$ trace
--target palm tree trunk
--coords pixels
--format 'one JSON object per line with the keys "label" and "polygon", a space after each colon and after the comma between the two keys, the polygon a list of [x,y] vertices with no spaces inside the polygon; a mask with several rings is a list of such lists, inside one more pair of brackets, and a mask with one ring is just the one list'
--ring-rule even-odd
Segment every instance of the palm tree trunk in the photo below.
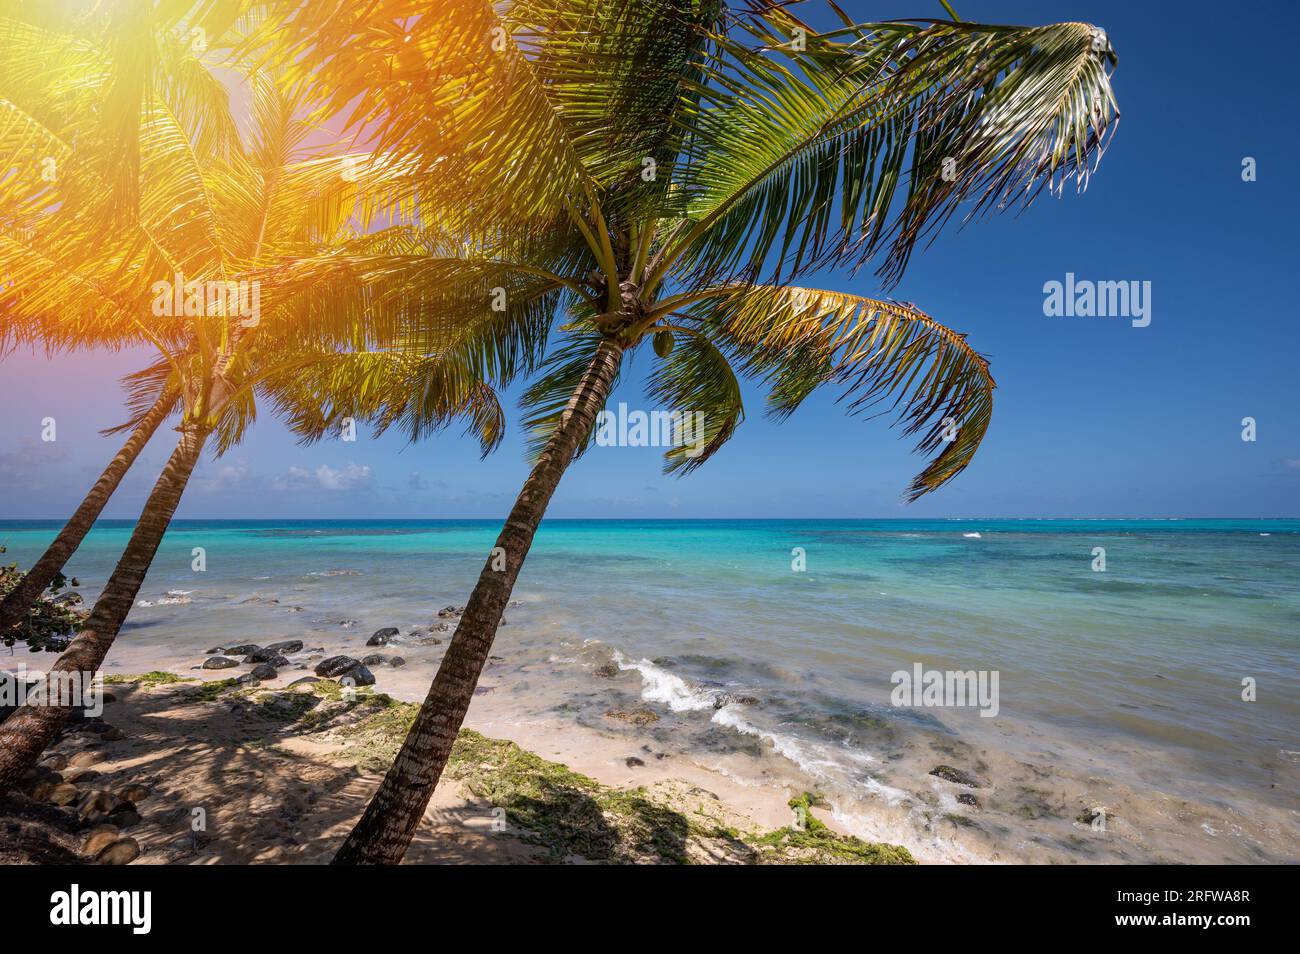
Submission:
{"label": "palm tree trunk", "polygon": [[[51,673],[80,673],[84,691],[94,673],[98,670],[132,606],[211,430],[191,425],[182,427],[179,441],[151,493],[123,553],[83,628],[51,668]],[[7,791],[27,768],[31,768],[70,715],[71,707],[48,704],[26,705],[0,724],[0,795]]]}
{"label": "palm tree trunk", "polygon": [[164,393],[140,421],[129,438],[103,472],[78,508],[40,558],[36,561],[19,582],[0,602],[0,633],[6,632],[18,623],[63,568],[93,526],[122,479],[169,412],[175,400],[174,393]]}
{"label": "palm tree trunk", "polygon": [[334,864],[397,864],[402,859],[449,757],[512,590],[544,512],[562,476],[592,426],[609,393],[622,358],[622,345],[606,339],[599,347],[519,495],[495,544],[505,554],[505,569],[493,569],[501,562],[490,557],[478,580],[429,691],[397,757],[363,815],[333,860]]}

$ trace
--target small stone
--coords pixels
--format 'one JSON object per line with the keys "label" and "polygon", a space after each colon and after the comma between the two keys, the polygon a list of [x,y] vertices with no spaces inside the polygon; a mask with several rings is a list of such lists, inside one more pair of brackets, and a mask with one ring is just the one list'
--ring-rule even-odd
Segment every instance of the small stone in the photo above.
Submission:
{"label": "small stone", "polygon": [[227,647],[224,655],[233,656],[246,656],[259,651],[262,647],[256,644],[242,644],[234,646]]}
{"label": "small stone", "polygon": [[101,850],[95,857],[96,862],[102,865],[127,865],[140,855],[140,848],[135,839],[128,837],[123,837]]}
{"label": "small stone", "polygon": [[133,809],[128,809],[121,811],[112,813],[106,818],[107,823],[122,829],[128,828],[140,823],[143,819],[138,812]]}
{"label": "small stone", "polygon": [[48,800],[53,804],[60,806],[70,805],[78,800],[81,796],[81,790],[71,783],[64,783],[58,784],[48,796]]}
{"label": "small stone", "polygon": [[319,678],[314,676],[306,676],[299,678],[288,684],[288,688],[291,688],[303,685],[308,685],[323,681]]}
{"label": "small stone", "polygon": [[661,718],[657,713],[650,709],[643,707],[631,710],[612,709],[605,712],[604,716],[635,725],[646,725],[658,722]]}
{"label": "small stone", "polygon": [[376,683],[376,679],[370,670],[365,666],[360,664],[341,677],[340,681],[343,682],[350,680],[350,685],[355,686],[371,686]]}
{"label": "small stone", "polygon": [[304,644],[301,640],[289,640],[271,644],[266,649],[277,654],[286,655],[291,655],[302,651]]}
{"label": "small stone", "polygon": [[941,764],[932,769],[929,774],[953,783],[975,788],[981,787],[980,783],[970,774],[949,765]]}
{"label": "small stone", "polygon": [[100,777],[101,773],[95,769],[85,768],[77,771],[69,775],[67,780],[76,784],[80,784],[88,782]]}
{"label": "small stone", "polygon": [[239,665],[238,660],[222,655],[211,657],[204,661],[201,668],[214,670],[219,669],[232,668]]}
{"label": "small stone", "polygon": [[728,705],[734,704],[743,705],[756,705],[759,701],[756,697],[744,695],[740,695],[727,692],[721,692],[714,698],[713,705],[714,709],[720,709]]}
{"label": "small stone", "polygon": [[464,607],[457,607],[453,605],[448,605],[437,612],[437,617],[441,619],[445,619],[457,616],[462,615],[464,611]]}
{"label": "small stone", "polygon": [[955,797],[958,803],[977,808],[981,807],[977,797],[971,793],[960,793]]}
{"label": "small stone", "polygon": [[314,671],[317,676],[333,678],[341,676],[360,666],[360,661],[352,657],[344,655],[337,655],[326,658],[316,665]]}
{"label": "small stone", "polygon": [[105,848],[119,840],[120,836],[119,830],[113,825],[103,824],[92,829],[83,845],[82,851],[86,856],[94,858]]}
{"label": "small stone", "polygon": [[613,678],[618,676],[621,670],[614,662],[608,662],[598,667],[594,670],[594,675],[604,678]]}
{"label": "small stone", "polygon": [[135,804],[142,802],[151,795],[151,790],[149,786],[141,783],[132,783],[116,791],[122,798]]}
{"label": "small stone", "polygon": [[362,657],[361,661],[362,665],[370,666],[377,665],[383,665],[386,661],[386,657],[380,654],[370,654]]}
{"label": "small stone", "polygon": [[78,804],[78,813],[81,818],[86,819],[97,813],[102,813],[106,816],[118,811],[133,809],[133,805],[126,800],[106,790],[92,790],[87,792]]}
{"label": "small stone", "polygon": [[387,645],[391,640],[399,635],[399,630],[394,627],[386,627],[378,630],[368,639],[366,645],[371,646],[378,647]]}
{"label": "small stone", "polygon": [[398,668],[406,665],[406,661],[403,657],[395,656],[388,659],[389,667]]}
{"label": "small stone", "polygon": [[67,768],[74,768],[86,766],[102,761],[101,757],[98,753],[91,751],[83,751],[75,754],[67,761]]}
{"label": "small stone", "polygon": [[70,758],[64,753],[51,753],[41,760],[41,765],[57,772],[67,767]]}
{"label": "small stone", "polygon": [[43,780],[35,782],[31,785],[26,790],[31,797],[38,800],[48,800],[59,783],[49,780]]}
{"label": "small stone", "polygon": [[267,662],[271,662],[278,658],[284,658],[279,652],[272,647],[259,648],[243,657],[243,664],[254,664]]}
{"label": "small stone", "polygon": [[625,765],[630,768],[635,767],[641,767],[645,765],[645,762],[641,759],[634,756],[625,758]]}
{"label": "small stone", "polygon": [[278,674],[275,666],[269,662],[262,662],[257,665],[241,679],[264,680],[269,680],[277,678]]}

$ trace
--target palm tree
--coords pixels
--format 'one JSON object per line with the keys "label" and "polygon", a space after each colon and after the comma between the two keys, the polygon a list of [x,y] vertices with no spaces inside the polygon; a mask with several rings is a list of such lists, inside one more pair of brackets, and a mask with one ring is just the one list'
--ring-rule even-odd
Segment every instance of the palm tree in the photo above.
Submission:
{"label": "palm tree", "polygon": [[659,360],[649,390],[673,406],[707,412],[701,453],[683,443],[667,453],[667,470],[686,473],[714,454],[744,417],[736,371],[768,384],[772,412],[787,416],[818,384],[842,383],[855,410],[889,399],[923,451],[938,453],[909,489],[913,498],[943,485],[968,465],[988,425],[993,382],[986,363],[963,339],[910,305],[792,286],[789,280],[819,265],[858,265],[886,247],[885,278],[896,282],[916,241],[971,199],[976,211],[1024,202],[1074,176],[1082,186],[1116,116],[1105,66],[1114,56],[1100,31],[1082,23],[1023,29],[931,21],[854,25],[821,36],[783,10],[733,19],[716,3],[520,0],[503,12],[473,1],[439,8],[393,0],[356,11],[343,4],[292,5],[271,22],[302,80],[320,85],[386,148],[418,163],[423,199],[455,221],[465,243],[456,255],[385,262],[383,280],[430,288],[425,316],[436,326],[481,319],[486,290],[508,286],[519,337],[533,341],[548,333],[546,314],[570,318],[547,373],[526,395],[541,451],[472,594],[436,678],[395,763],[335,861],[399,861],[447,759],[531,540],[562,473],[586,445],[626,353],[652,337]]}
{"label": "palm tree", "polygon": [[[188,38],[180,42],[174,34],[186,10],[156,11],[152,3],[135,0],[105,10],[87,2],[80,8],[7,0],[0,3],[0,153],[19,170],[0,190],[0,247],[4,247],[0,284],[26,287],[34,266],[55,264],[15,254],[17,244],[41,214],[63,204],[82,209],[82,229],[94,220],[99,234],[112,234],[111,222],[129,219],[138,200],[140,102],[148,97],[162,99],[180,116],[185,116],[206,151],[226,149],[235,132],[226,110],[226,92],[202,61],[202,50]],[[111,431],[132,431],[50,546],[0,602],[0,633],[10,632],[56,579],[158,427],[175,409],[180,395],[168,389],[137,419]],[[205,3],[189,18],[190,29],[221,31],[230,14]],[[0,339],[42,338],[40,327],[22,327],[13,302],[0,327]],[[95,89],[96,109],[84,109],[85,89]],[[67,290],[64,281],[48,286]],[[75,301],[60,307],[80,307]]]}
{"label": "palm tree", "polygon": [[667,470],[688,473],[716,452],[744,418],[738,376],[753,376],[768,388],[770,412],[784,417],[820,384],[841,385],[853,409],[886,404],[933,458],[909,488],[912,499],[937,488],[967,467],[988,425],[994,384],[986,363],[963,338],[911,305],[802,287],[792,282],[817,266],[858,266],[882,251],[886,284],[899,280],[915,242],[942,226],[964,202],[975,212],[1021,204],[1074,178],[1082,188],[1117,116],[1106,67],[1114,58],[1102,32],[1084,23],[1014,28],[932,20],[854,24],[820,35],[783,8],[765,5],[735,16],[716,0],[465,0],[451,5],[379,0],[365,5],[280,3],[268,22],[282,63],[385,149],[413,163],[422,202],[444,215],[463,242],[456,254],[385,263],[383,281],[426,288],[425,320],[437,328],[483,320],[488,291],[504,292],[517,337],[534,349],[564,320],[546,372],[525,395],[540,452],[495,544],[408,736],[366,811],[336,856],[335,863],[396,863],[401,859],[449,756],[512,589],[552,494],[566,469],[587,445],[625,357],[651,339],[657,360],[649,392],[676,409],[706,412],[701,442],[668,450]]}
{"label": "palm tree", "polygon": [[[132,377],[132,402],[141,428],[156,406],[181,405],[180,437],[147,502],[121,557],[82,629],[53,666],[52,673],[79,673],[88,678],[98,669],[126,618],[201,453],[211,439],[220,453],[240,439],[255,415],[259,393],[306,438],[319,437],[346,415],[375,419],[381,428],[404,420],[413,435],[463,417],[488,451],[502,436],[502,418],[496,397],[455,354],[373,349],[374,342],[393,340],[407,319],[401,299],[380,301],[356,281],[335,280],[318,302],[291,293],[295,261],[326,254],[342,276],[351,254],[374,253],[393,241],[386,233],[364,234],[383,212],[386,221],[401,208],[390,199],[403,174],[398,166],[369,155],[299,157],[307,129],[299,100],[261,73],[252,78],[254,125],[250,145],[211,150],[183,127],[164,98],[141,106],[139,211],[130,227],[98,206],[25,198],[2,206],[16,225],[0,238],[0,275],[6,282],[6,331],[11,337],[36,336],[51,348],[147,341],[158,349],[160,360]],[[0,792],[43,752],[69,714],[67,707],[26,706],[0,726]],[[259,283],[240,304],[260,303],[253,315],[232,306],[189,308],[190,275],[219,282],[218,291],[239,280]],[[44,121],[26,123],[49,146],[59,137]],[[176,311],[166,305],[183,296],[187,306]],[[94,162],[85,162],[78,171],[93,177]],[[107,220],[120,223],[115,232],[101,231]]]}

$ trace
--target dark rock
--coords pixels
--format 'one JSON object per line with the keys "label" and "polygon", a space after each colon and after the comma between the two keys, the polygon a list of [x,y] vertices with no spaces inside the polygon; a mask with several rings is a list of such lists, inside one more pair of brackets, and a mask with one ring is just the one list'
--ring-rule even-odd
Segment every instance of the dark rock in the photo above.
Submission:
{"label": "dark rock", "polygon": [[641,707],[632,710],[612,709],[605,712],[605,716],[614,719],[636,725],[646,725],[658,722],[661,718],[656,712],[648,708]]}
{"label": "dark rock", "polygon": [[437,618],[444,619],[462,615],[465,608],[464,606],[458,607],[449,605],[438,611]]}
{"label": "dark rock", "polygon": [[618,676],[621,671],[616,663],[608,662],[598,667],[594,670],[594,675],[604,678],[614,678]]}
{"label": "dark rock", "polygon": [[375,684],[376,680],[373,674],[366,666],[359,664],[356,667],[348,671],[340,677],[340,682],[351,686],[371,686]]}
{"label": "dark rock", "polygon": [[388,659],[389,667],[398,668],[406,665],[406,661],[403,657],[395,656]]}
{"label": "dark rock", "polygon": [[262,647],[256,644],[242,644],[233,646],[226,647],[225,655],[232,656],[246,656],[259,651]]}
{"label": "dark rock", "polygon": [[268,662],[273,662],[278,659],[282,659],[285,661],[281,665],[287,664],[288,660],[278,651],[273,647],[267,647],[263,648],[259,648],[245,656],[242,661],[246,664],[252,664]]}
{"label": "dark rock", "polygon": [[288,684],[288,687],[291,688],[300,685],[317,683],[323,681],[319,678],[314,676],[304,676]]}
{"label": "dark rock", "polygon": [[388,627],[377,630],[367,641],[365,645],[379,647],[387,645],[391,640],[399,635],[399,630],[394,627]]}
{"label": "dark rock", "polygon": [[971,793],[960,793],[955,797],[958,803],[977,808],[981,807],[977,797]]}
{"label": "dark rock", "polygon": [[714,709],[720,709],[727,705],[733,704],[746,705],[756,705],[760,701],[755,697],[735,694],[727,692],[721,692],[714,698],[713,705]]}
{"label": "dark rock", "polygon": [[214,670],[219,669],[232,668],[239,665],[238,661],[223,655],[219,655],[211,657],[204,661],[200,668]]}
{"label": "dark rock", "polygon": [[366,666],[381,665],[386,662],[386,657],[380,654],[369,654],[361,658],[361,664]]}
{"label": "dark rock", "polygon": [[636,767],[640,767],[645,765],[645,763],[642,759],[633,756],[625,758],[625,763],[629,768]]}
{"label": "dark rock", "polygon": [[268,680],[277,678],[277,671],[275,665],[270,662],[261,662],[247,674],[255,679],[262,680]]}
{"label": "dark rock", "polygon": [[975,788],[981,788],[980,783],[968,773],[948,765],[941,764],[932,769],[929,774],[953,783]]}
{"label": "dark rock", "polygon": [[304,644],[301,640],[288,640],[269,645],[266,649],[275,653],[283,655],[290,655],[302,651]]}
{"label": "dark rock", "polygon": [[110,814],[105,820],[109,824],[115,826],[120,829],[128,828],[140,823],[142,819],[141,815],[133,809],[128,809]]}
{"label": "dark rock", "polygon": [[361,665],[360,661],[352,657],[344,655],[338,655],[325,658],[314,669],[315,675],[329,678],[338,677]]}

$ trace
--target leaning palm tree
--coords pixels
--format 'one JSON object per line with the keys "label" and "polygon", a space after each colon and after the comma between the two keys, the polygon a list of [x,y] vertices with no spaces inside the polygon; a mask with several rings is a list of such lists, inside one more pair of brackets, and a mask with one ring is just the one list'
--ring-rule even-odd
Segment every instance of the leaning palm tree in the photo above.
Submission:
{"label": "leaning palm tree", "polygon": [[[0,274],[6,282],[6,319],[14,336],[34,335],[51,348],[146,342],[156,346],[160,358],[133,378],[132,406],[143,419],[157,406],[175,400],[182,413],[177,444],[150,494],[124,551],[82,628],[50,671],[91,675],[97,671],[128,614],[200,455],[211,440],[220,453],[239,440],[256,415],[256,397],[266,400],[306,437],[318,436],[346,415],[375,419],[382,427],[404,420],[414,434],[464,418],[488,451],[502,436],[502,420],[496,396],[455,354],[372,348],[409,322],[401,299],[381,299],[355,281],[339,278],[317,302],[286,293],[281,277],[301,258],[383,249],[388,236],[365,234],[375,220],[401,213],[389,199],[401,169],[369,155],[300,157],[308,129],[296,98],[260,74],[252,78],[253,130],[250,143],[214,155],[189,135],[163,100],[150,103],[141,125],[139,211],[134,226],[105,234],[92,206],[63,202],[40,208],[7,209],[16,223],[0,240]],[[28,705],[0,726],[0,791],[43,752],[70,712],[66,707]],[[45,146],[58,137],[47,125],[32,125]]]}
{"label": "leaning palm tree", "polygon": [[535,532],[564,472],[587,445],[625,357],[651,340],[657,360],[648,391],[677,410],[705,412],[705,425],[667,451],[667,470],[685,474],[715,454],[744,418],[739,376],[765,384],[772,413],[787,416],[818,385],[841,385],[852,408],[891,407],[931,460],[909,488],[912,499],[940,487],[968,466],[988,426],[994,384],[986,362],[964,339],[910,304],[804,287],[795,280],[818,266],[858,266],[884,251],[881,273],[888,285],[901,277],[912,248],[967,203],[973,212],[1020,204],[1073,178],[1082,188],[1117,116],[1106,67],[1114,57],[1101,31],[1082,23],[1020,28],[928,20],[844,25],[822,36],[783,8],[763,5],[734,16],[717,0],[465,0],[450,5],[378,0],[363,6],[324,0],[308,5],[284,2],[269,20],[285,67],[329,97],[357,128],[414,165],[423,202],[454,222],[464,245],[455,255],[385,263],[385,281],[427,289],[424,317],[434,328],[479,319],[492,292],[531,342],[560,330],[547,371],[525,395],[537,439],[535,463],[483,569],[432,684],[394,763],[334,862],[395,863],[401,859],[443,770]]}
{"label": "leaning palm tree", "polygon": [[[14,170],[0,189],[0,245],[22,240],[43,212],[64,204],[80,210],[79,228],[106,235],[138,214],[141,103],[149,99],[161,101],[183,122],[205,152],[227,152],[236,132],[228,113],[226,90],[202,60],[207,44],[196,44],[190,34],[220,33],[232,18],[229,5],[205,3],[190,11],[179,8],[158,9],[147,0],[133,0],[107,8],[90,3],[53,6],[21,0],[0,0],[0,165]],[[62,571],[157,428],[176,408],[180,395],[168,389],[133,421],[108,433],[129,429],[130,435],[46,550],[0,601],[0,633],[7,633],[25,616]],[[11,307],[0,325],[0,340],[43,339],[39,328],[20,326],[18,309]],[[28,259],[24,276],[0,268],[0,287],[23,288],[35,263]],[[10,245],[0,259],[7,264],[17,263]],[[50,285],[67,293],[65,280]]]}

